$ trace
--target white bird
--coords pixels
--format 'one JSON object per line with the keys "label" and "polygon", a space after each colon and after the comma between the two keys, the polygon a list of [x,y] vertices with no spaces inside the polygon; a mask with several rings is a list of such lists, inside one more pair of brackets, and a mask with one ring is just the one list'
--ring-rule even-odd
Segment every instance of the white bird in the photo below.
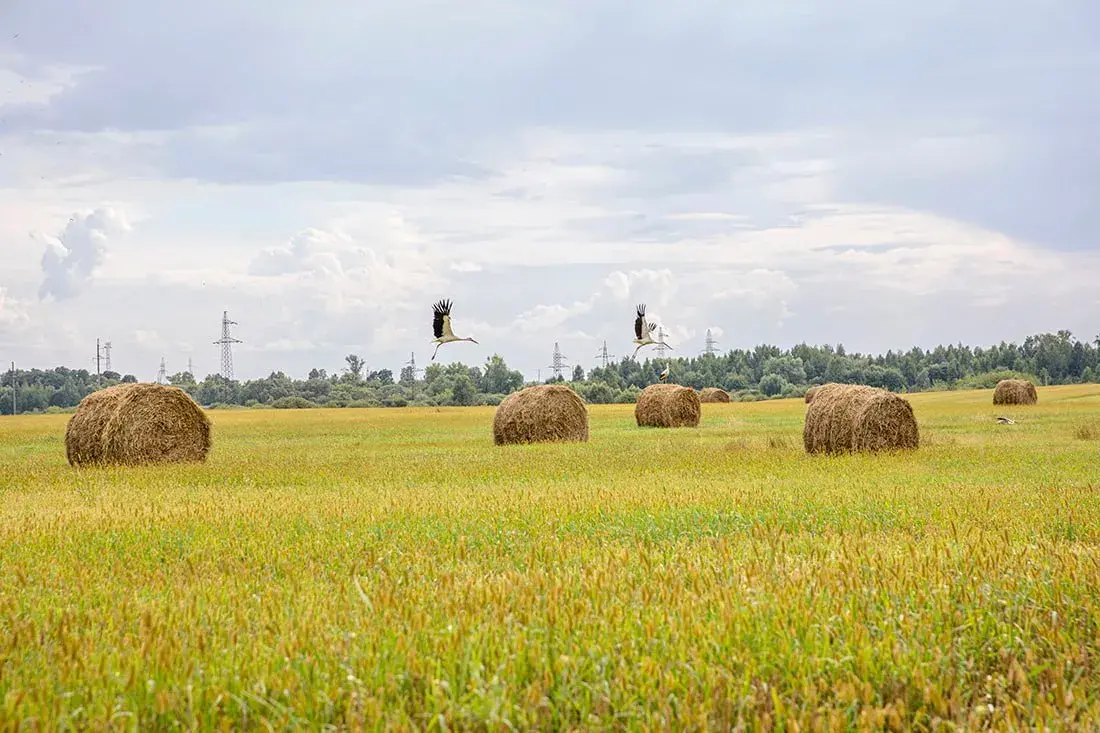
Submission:
{"label": "white bird", "polygon": [[651,322],[647,323],[645,317],[645,304],[639,304],[637,307],[637,316],[635,322],[635,338],[632,342],[638,345],[632,357],[636,357],[637,352],[644,346],[658,344],[670,349],[672,348],[663,342],[655,341],[651,336],[652,332],[656,329],[656,324]]}
{"label": "white bird", "polygon": [[430,359],[434,360],[440,346],[447,343],[462,341],[467,341],[477,344],[478,342],[472,338],[464,338],[456,337],[452,331],[450,314],[452,304],[450,300],[441,300],[433,305],[434,316],[433,321],[433,329],[435,337],[430,343],[438,344]]}
{"label": "white bird", "polygon": [[669,372],[670,370],[668,365],[662,371],[659,376],[659,381],[663,382],[667,380],[669,376]]}

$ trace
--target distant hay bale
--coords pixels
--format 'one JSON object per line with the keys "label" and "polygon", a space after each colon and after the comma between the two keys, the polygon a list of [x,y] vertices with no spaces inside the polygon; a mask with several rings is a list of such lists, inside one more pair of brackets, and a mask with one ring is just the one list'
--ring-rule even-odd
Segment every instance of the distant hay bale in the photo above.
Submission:
{"label": "distant hay bale", "polygon": [[502,400],[495,413],[493,427],[494,443],[498,445],[564,441],[587,442],[589,437],[588,413],[583,399],[570,387],[563,385],[535,385],[513,393]]}
{"label": "distant hay bale", "polygon": [[78,406],[66,429],[65,442],[68,461],[73,466],[118,464],[131,465],[205,461],[212,444],[210,420],[187,393],[177,387],[145,383],[126,383],[94,392],[86,397]]}
{"label": "distant hay bale", "polygon": [[885,390],[861,385],[837,384],[825,384],[817,389],[806,412],[803,435],[805,450],[809,453],[832,453],[914,449],[919,446],[919,430],[910,403],[901,397]]}
{"label": "distant hay bale", "polygon": [[635,411],[637,425],[641,427],[698,427],[701,416],[700,398],[696,392],[691,388],[673,384],[652,384],[638,395]]}
{"label": "distant hay bale", "polygon": [[994,389],[993,404],[998,405],[1032,405],[1037,403],[1037,391],[1035,386],[1031,381],[1020,379],[1008,379],[999,381]]}
{"label": "distant hay bale", "polygon": [[699,394],[699,400],[703,403],[727,403],[731,401],[728,392],[719,388],[704,388]]}

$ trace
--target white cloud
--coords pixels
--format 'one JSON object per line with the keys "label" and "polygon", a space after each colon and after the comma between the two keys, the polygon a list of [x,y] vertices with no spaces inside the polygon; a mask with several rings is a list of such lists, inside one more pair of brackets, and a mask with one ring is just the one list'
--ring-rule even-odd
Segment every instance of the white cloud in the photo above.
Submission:
{"label": "white cloud", "polygon": [[558,328],[571,319],[591,312],[601,295],[596,293],[586,300],[576,301],[567,307],[561,304],[545,305],[538,305],[522,313],[516,317],[514,324],[519,330],[530,333],[548,332]]}
{"label": "white cloud", "polygon": [[77,295],[93,280],[96,270],[106,258],[111,237],[131,230],[123,212],[110,207],[101,207],[94,210],[85,210],[74,213],[63,230],[57,237],[39,234],[31,235],[46,243],[46,250],[40,263],[45,277],[39,289],[39,298],[44,299],[51,297],[61,300]]}
{"label": "white cloud", "polygon": [[29,324],[30,318],[26,304],[8,295],[7,288],[0,286],[0,332],[15,331],[24,327]]}

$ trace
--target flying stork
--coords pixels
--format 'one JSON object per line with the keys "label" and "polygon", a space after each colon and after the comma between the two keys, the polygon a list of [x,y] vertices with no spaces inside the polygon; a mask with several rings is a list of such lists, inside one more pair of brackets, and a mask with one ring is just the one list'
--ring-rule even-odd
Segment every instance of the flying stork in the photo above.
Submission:
{"label": "flying stork", "polygon": [[653,340],[651,335],[656,328],[656,324],[651,322],[647,323],[645,317],[646,304],[639,304],[637,307],[637,315],[634,328],[636,337],[632,342],[638,345],[632,357],[636,357],[637,352],[643,347],[649,345],[659,344],[671,349],[666,343]]}
{"label": "flying stork", "polygon": [[451,300],[443,299],[434,304],[433,309],[434,314],[433,323],[433,330],[435,337],[430,343],[438,344],[430,360],[435,360],[439,347],[443,344],[460,341],[467,341],[477,344],[478,342],[472,338],[464,338],[456,337],[452,331],[450,314],[452,305]]}

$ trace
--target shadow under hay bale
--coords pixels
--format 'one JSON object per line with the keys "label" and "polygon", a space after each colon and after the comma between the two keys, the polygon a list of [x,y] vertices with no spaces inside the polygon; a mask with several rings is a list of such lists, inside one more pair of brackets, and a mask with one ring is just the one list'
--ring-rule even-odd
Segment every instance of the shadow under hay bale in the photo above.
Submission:
{"label": "shadow under hay bale", "polygon": [[993,398],[993,405],[1033,405],[1037,403],[1037,391],[1035,385],[1028,380],[1016,379],[1008,379],[999,381],[995,388]]}
{"label": "shadow under hay bale", "polygon": [[212,444],[210,420],[186,392],[176,387],[144,383],[127,383],[97,391],[84,398],[68,423],[65,438],[67,459],[72,466],[99,465],[132,465],[205,461]]}
{"label": "shadow under hay bale", "polygon": [[731,401],[730,395],[726,391],[719,388],[715,388],[711,387],[702,389],[699,394],[699,400],[703,403],[727,403]]}
{"label": "shadow under hay bale", "polygon": [[818,388],[806,413],[803,436],[805,450],[809,453],[834,453],[916,449],[919,444],[919,430],[910,403],[901,397],[885,390],[861,385],[827,384]]}
{"label": "shadow under hay bale", "polygon": [[673,384],[654,384],[643,390],[638,396],[635,409],[636,424],[641,427],[663,427],[667,428],[688,427],[698,427],[701,416],[700,398],[693,388]]}
{"label": "shadow under hay bale", "polygon": [[569,387],[562,385],[535,385],[511,394],[502,401],[495,412],[493,427],[494,444],[498,445],[565,441],[586,442],[589,437],[588,413],[583,399]]}

